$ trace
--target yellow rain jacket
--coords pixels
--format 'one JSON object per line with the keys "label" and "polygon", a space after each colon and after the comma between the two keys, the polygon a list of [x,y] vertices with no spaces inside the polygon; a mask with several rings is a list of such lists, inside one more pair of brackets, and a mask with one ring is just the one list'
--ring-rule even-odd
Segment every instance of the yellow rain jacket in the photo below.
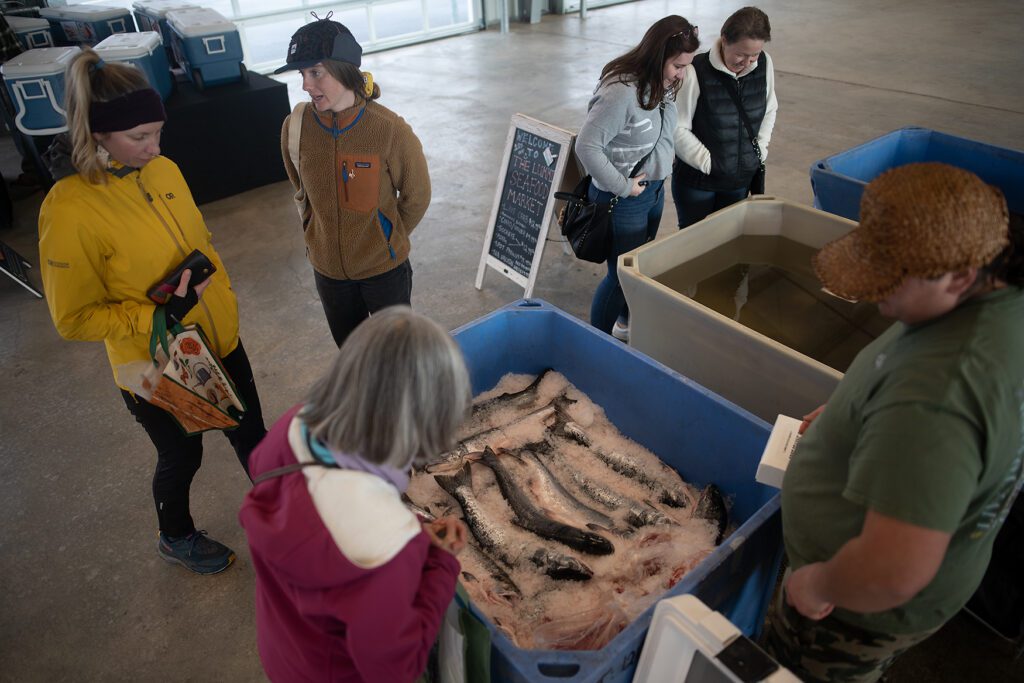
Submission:
{"label": "yellow rain jacket", "polygon": [[176,164],[161,155],[139,170],[113,163],[105,184],[92,184],[78,172],[57,181],[41,205],[39,220],[41,275],[51,316],[60,335],[70,340],[103,341],[119,387],[128,388],[116,370],[121,364],[149,359],[149,343],[155,305],[146,295],[147,290],[175,268],[194,249],[200,249],[217,267],[211,282],[183,323],[199,323],[220,358],[232,352],[238,344],[237,301],[223,263],[211,244],[211,235]]}

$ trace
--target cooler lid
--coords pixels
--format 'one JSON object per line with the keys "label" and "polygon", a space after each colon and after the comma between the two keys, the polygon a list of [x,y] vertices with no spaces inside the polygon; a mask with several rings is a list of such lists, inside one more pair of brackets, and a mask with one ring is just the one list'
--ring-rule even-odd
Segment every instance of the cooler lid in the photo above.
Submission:
{"label": "cooler lid", "polygon": [[77,6],[43,8],[39,10],[41,16],[58,20],[66,20],[88,22],[117,18],[131,13],[125,8],[91,5],[75,5]]}
{"label": "cooler lid", "polygon": [[14,15],[4,15],[10,27],[16,32],[26,32],[45,29],[49,28],[50,24],[46,19],[37,17],[25,17]]}
{"label": "cooler lid", "polygon": [[196,8],[198,9],[177,10],[169,11],[165,16],[168,23],[181,35],[185,37],[195,37],[213,34],[220,34],[237,31],[235,24],[227,19],[221,14],[215,10],[207,8]]}
{"label": "cooler lid", "polygon": [[198,9],[200,6],[180,0],[137,0],[132,5],[133,9],[151,16],[164,17],[168,11],[183,9]]}
{"label": "cooler lid", "polygon": [[0,72],[6,77],[40,76],[45,75],[62,74],[73,57],[80,52],[80,48],[76,46],[65,46],[30,49],[5,62],[0,68]]}
{"label": "cooler lid", "polygon": [[148,56],[162,45],[162,39],[159,32],[147,31],[145,32],[121,33],[110,35],[94,46],[95,50],[103,56],[115,60],[127,59]]}

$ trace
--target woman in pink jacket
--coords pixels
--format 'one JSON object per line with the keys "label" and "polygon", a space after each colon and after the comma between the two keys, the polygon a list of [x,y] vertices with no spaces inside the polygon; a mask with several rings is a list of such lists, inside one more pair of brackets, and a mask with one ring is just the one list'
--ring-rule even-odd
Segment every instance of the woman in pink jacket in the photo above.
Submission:
{"label": "woman in pink jacket", "polygon": [[247,534],[256,575],[256,612],[258,647],[264,670],[272,681],[414,681],[423,671],[447,607],[453,597],[460,566],[455,556],[466,543],[466,528],[457,518],[443,518],[426,524],[404,506],[400,496],[408,484],[411,466],[448,449],[469,408],[471,396],[468,374],[461,353],[452,338],[435,323],[405,307],[391,307],[364,321],[342,346],[330,372],[316,384],[305,402],[285,413],[250,457],[250,468],[255,484],[243,503],[239,518]]}

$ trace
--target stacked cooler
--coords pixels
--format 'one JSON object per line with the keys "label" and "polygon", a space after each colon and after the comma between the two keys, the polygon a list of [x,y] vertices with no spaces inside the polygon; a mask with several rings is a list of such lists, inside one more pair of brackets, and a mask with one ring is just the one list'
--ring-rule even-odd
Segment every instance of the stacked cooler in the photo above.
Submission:
{"label": "stacked cooler", "polygon": [[89,5],[77,5],[68,7],[56,7],[40,9],[40,15],[50,23],[54,38],[58,44],[73,45],[82,43],[93,45],[116,33],[134,32],[136,28],[130,11],[123,8]]}
{"label": "stacked cooler", "polygon": [[20,41],[25,49],[51,47],[55,45],[49,22],[45,19],[36,17],[26,17],[14,15],[5,15],[5,19]]}
{"label": "stacked cooler", "polygon": [[170,69],[160,34],[152,31],[145,31],[134,33],[116,34],[108,37],[95,46],[95,50],[105,61],[126,63],[143,71],[151,85],[165,101],[171,93],[173,84],[171,78]]}
{"label": "stacked cooler", "polygon": [[201,8],[186,10],[174,10],[167,12],[166,19],[172,34],[172,46],[175,59],[198,89],[210,86],[242,81],[248,77],[243,63],[243,54],[239,33],[235,24],[215,10]]}
{"label": "stacked cooler", "polygon": [[169,62],[173,67],[178,65],[173,55],[171,31],[166,20],[166,16],[169,11],[199,9],[198,5],[178,0],[138,0],[132,4],[136,22],[140,31],[154,31],[160,33]]}
{"label": "stacked cooler", "polygon": [[51,135],[67,130],[66,113],[64,109],[65,89],[64,73],[68,64],[80,50],[73,46],[30,49],[0,66],[5,86],[15,108],[15,126],[26,135]]}

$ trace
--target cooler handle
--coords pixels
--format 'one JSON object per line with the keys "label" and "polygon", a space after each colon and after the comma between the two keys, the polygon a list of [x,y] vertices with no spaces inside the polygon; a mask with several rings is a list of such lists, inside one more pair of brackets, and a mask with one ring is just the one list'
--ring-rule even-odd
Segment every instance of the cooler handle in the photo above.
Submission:
{"label": "cooler handle", "polygon": [[30,130],[23,126],[22,120],[27,112],[25,102],[30,99],[41,99],[42,96],[29,97],[24,88],[24,84],[36,84],[42,89],[54,110],[66,119],[66,111],[57,103],[51,83],[44,79],[17,81],[12,85],[18,110],[15,120],[16,127],[23,133],[30,136],[52,135],[67,131],[67,124],[60,127],[35,130]]}
{"label": "cooler handle", "polygon": [[53,47],[53,43],[52,38],[48,29],[25,34],[31,47],[32,48]]}
{"label": "cooler handle", "polygon": [[[207,37],[202,39],[207,55],[226,53],[226,45],[225,36],[221,35],[219,36]],[[220,47],[212,47],[218,45]]]}

